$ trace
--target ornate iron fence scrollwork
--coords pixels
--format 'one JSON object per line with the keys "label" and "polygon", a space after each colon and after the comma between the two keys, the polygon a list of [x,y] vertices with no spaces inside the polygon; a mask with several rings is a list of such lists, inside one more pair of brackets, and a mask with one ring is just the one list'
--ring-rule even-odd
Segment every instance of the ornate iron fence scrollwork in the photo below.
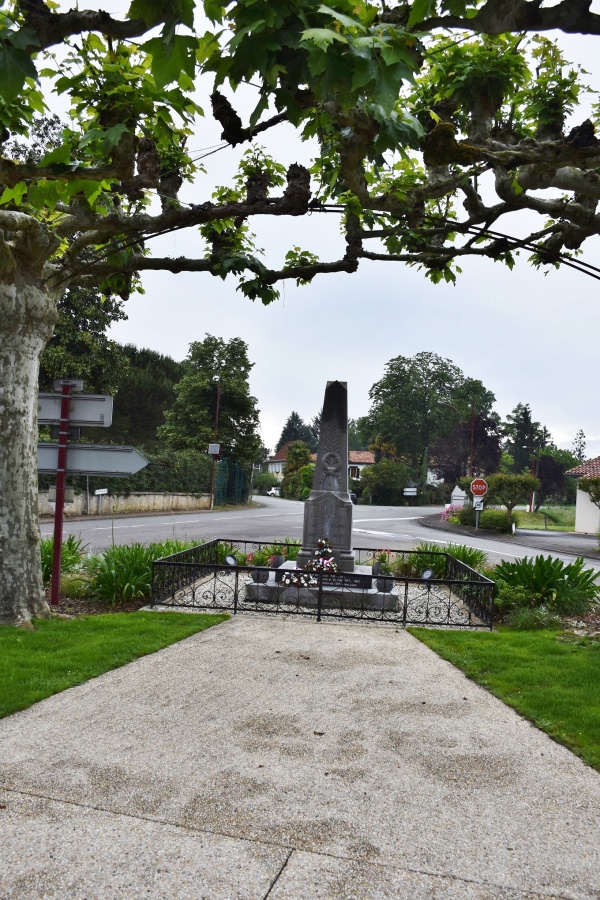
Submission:
{"label": "ornate iron fence scrollwork", "polygon": [[[286,543],[218,539],[156,561],[153,565],[152,605],[159,604],[217,612],[277,614],[312,616],[319,620],[337,618],[410,625],[467,628],[492,628],[495,583],[442,551],[431,554],[431,570],[423,569],[423,578],[410,574],[423,565],[423,554],[412,551],[386,551],[387,561],[384,576],[375,577],[362,573],[319,574],[306,572],[308,579],[304,584],[292,584],[281,576],[290,567],[277,568],[286,553]],[[357,562],[373,562],[375,551],[365,548],[355,548]],[[272,566],[262,566],[254,560],[263,561],[267,549]],[[444,572],[443,577],[429,577],[440,570]]]}

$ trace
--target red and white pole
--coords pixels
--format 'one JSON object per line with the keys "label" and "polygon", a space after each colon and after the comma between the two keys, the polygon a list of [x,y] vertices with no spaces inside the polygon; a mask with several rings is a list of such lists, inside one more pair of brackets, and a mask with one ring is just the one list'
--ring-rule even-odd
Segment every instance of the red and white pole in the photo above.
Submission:
{"label": "red and white pole", "polygon": [[68,432],[71,389],[71,383],[63,382],[59,430],[55,515],[54,530],[53,561],[51,587],[51,605],[55,606],[59,604],[62,538],[66,474]]}

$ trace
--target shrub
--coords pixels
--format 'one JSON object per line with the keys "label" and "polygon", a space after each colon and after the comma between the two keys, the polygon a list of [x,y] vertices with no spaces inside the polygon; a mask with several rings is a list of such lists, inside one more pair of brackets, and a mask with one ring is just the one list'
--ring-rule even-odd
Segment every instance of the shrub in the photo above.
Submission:
{"label": "shrub", "polygon": [[465,526],[475,526],[475,512],[472,506],[468,505],[461,508],[458,513],[458,520],[460,525]]}
{"label": "shrub", "polygon": [[501,533],[510,533],[512,530],[512,520],[504,510],[487,508],[480,513],[479,522],[480,528],[495,531]]}
{"label": "shrub", "polygon": [[459,524],[460,520],[460,512],[464,507],[460,505],[449,505],[442,511],[441,516],[441,520],[455,524]]}
{"label": "shrub", "polygon": [[499,581],[497,595],[495,599],[494,606],[495,612],[499,618],[503,618],[516,609],[527,609],[542,606],[545,599],[540,595],[534,593],[523,586],[510,585],[505,582]]}
{"label": "shrub", "polygon": [[279,479],[274,474],[267,472],[262,472],[254,479],[254,487],[262,494],[267,492],[271,488],[279,485]]}
{"label": "shrub", "polygon": [[[62,543],[61,548],[61,574],[69,572],[78,566],[83,558],[85,549],[82,539],[76,539],[73,535],[69,535]],[[51,578],[53,561],[54,539],[42,539],[40,544],[42,569],[42,576],[44,584],[48,584]]]}

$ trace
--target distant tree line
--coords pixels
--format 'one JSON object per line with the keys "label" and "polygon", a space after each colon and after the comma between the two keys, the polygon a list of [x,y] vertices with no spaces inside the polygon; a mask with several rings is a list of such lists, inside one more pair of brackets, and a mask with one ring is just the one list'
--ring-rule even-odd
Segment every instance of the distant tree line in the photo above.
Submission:
{"label": "distant tree line", "polygon": [[[353,488],[371,503],[396,504],[405,502],[404,489],[408,484],[418,486],[420,502],[448,501],[452,487],[462,478],[498,473],[512,475],[531,475],[539,480],[540,485],[535,495],[536,504],[574,502],[576,486],[573,480],[565,478],[564,472],[581,462],[585,454],[585,436],[581,430],[574,438],[572,451],[557,448],[548,429],[535,419],[528,403],[518,403],[504,422],[494,410],[495,396],[481,381],[467,376],[450,360],[428,352],[421,352],[412,357],[398,356],[388,362],[383,376],[369,391],[371,407],[367,415],[348,423],[349,450],[372,449],[376,463],[362,470],[360,481],[352,483]],[[284,425],[277,448],[289,440],[300,441],[314,452],[317,434],[314,423],[306,424],[294,411]],[[439,485],[429,484],[428,473],[433,473]]]}

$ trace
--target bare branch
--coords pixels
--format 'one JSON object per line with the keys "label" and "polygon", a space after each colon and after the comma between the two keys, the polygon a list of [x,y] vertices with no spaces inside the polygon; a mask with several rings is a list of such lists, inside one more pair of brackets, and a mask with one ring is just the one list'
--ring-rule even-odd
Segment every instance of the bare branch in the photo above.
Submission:
{"label": "bare branch", "polygon": [[[165,21],[165,16],[160,16],[150,26],[140,19],[130,20],[118,20],[101,10],[82,10],[72,9],[65,13],[53,13],[43,4],[30,4],[26,12],[26,25],[16,33],[23,41],[22,49],[29,53],[33,53],[61,43],[68,37],[90,32],[96,32],[115,39],[129,39],[142,36],[159,24]],[[34,40],[30,40],[33,32]]]}
{"label": "bare branch", "polygon": [[[600,15],[590,12],[591,0],[563,0],[552,7],[543,8],[538,0],[488,0],[472,18],[451,15],[431,17],[415,25],[415,31],[424,32],[440,29],[455,29],[483,34],[495,35],[504,33],[537,32],[552,30],[560,30],[567,33],[575,33],[595,35],[600,34]],[[406,25],[406,10],[401,7],[381,14],[380,20]]]}

